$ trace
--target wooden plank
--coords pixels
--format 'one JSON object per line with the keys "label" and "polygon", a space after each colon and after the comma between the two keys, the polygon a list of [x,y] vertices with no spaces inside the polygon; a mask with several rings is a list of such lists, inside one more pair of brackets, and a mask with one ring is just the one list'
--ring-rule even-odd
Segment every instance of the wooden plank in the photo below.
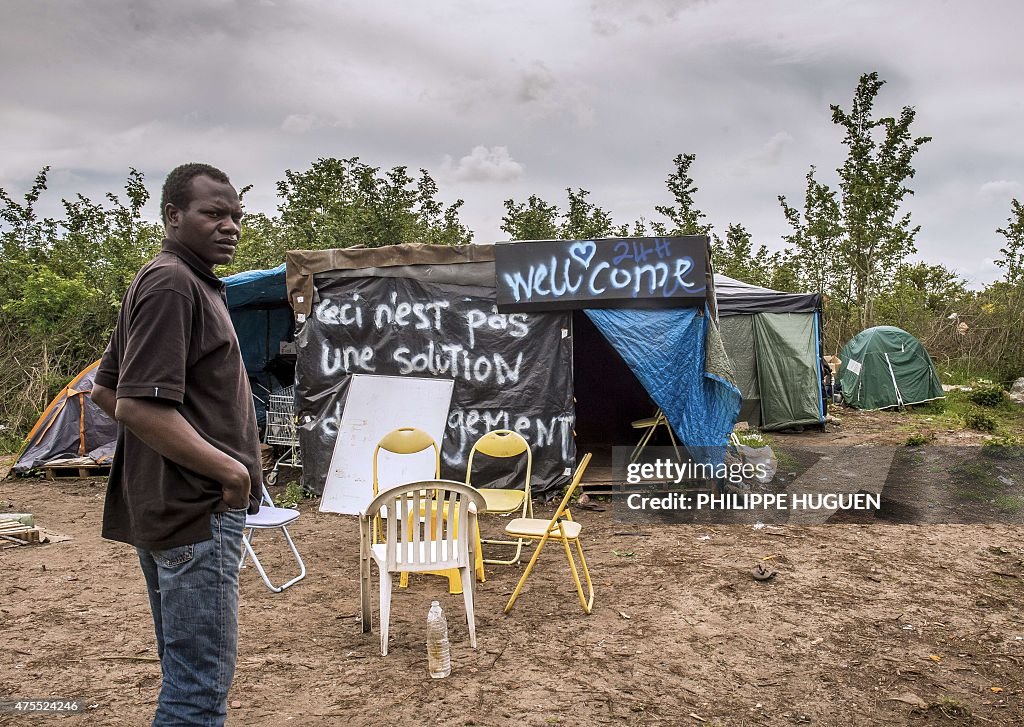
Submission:
{"label": "wooden plank", "polygon": [[0,529],[0,539],[11,541],[21,545],[35,543],[39,543],[41,539],[41,530],[37,527],[27,527],[19,523],[20,528],[9,527],[4,524]]}
{"label": "wooden plank", "polygon": [[51,480],[66,479],[77,479],[95,477],[104,477],[109,476],[110,470],[110,465],[102,465],[98,464],[89,466],[87,465],[76,466],[54,465],[44,465],[42,468],[46,474],[47,479]]}

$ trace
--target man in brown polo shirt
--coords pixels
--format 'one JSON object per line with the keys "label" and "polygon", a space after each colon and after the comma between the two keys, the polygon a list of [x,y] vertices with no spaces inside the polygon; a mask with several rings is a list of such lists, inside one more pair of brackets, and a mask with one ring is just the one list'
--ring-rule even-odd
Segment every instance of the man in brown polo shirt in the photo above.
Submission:
{"label": "man in brown polo shirt", "polygon": [[117,444],[104,509],[102,536],[136,546],[149,592],[163,677],[154,724],[222,725],[226,719],[227,693],[233,677],[237,648],[238,573],[245,512],[257,512],[261,482],[258,434],[248,381],[226,304],[223,284],[213,273],[213,266],[230,262],[239,239],[242,211],[237,193],[224,173],[206,164],[185,164],[172,171],[164,184],[161,205],[166,237],[161,252],[140,270],[125,295],[116,327],[97,372],[92,399],[119,422]]}

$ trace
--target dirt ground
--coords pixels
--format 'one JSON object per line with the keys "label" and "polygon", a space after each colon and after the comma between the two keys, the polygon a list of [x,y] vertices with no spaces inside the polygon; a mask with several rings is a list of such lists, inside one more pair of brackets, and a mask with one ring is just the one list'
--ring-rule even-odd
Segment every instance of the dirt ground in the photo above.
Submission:
{"label": "dirt ground", "polygon": [[[239,658],[228,724],[559,725],[1024,725],[1024,544],[1018,523],[893,525],[874,522],[817,525],[625,525],[614,520],[610,503],[598,500],[576,510],[596,587],[595,611],[584,616],[575,597],[562,551],[549,548],[510,615],[501,613],[523,567],[491,565],[476,592],[477,651],[469,647],[461,596],[449,596],[440,578],[421,576],[393,596],[390,654],[380,657],[378,633],[361,634],[358,613],[358,526],[355,518],[317,512],[317,500],[301,503],[302,517],[291,528],[309,568],[306,579],[280,595],[267,590],[252,567],[242,572]],[[100,480],[7,480],[0,482],[0,512],[34,512],[40,525],[71,540],[0,549],[0,698],[82,698],[89,707],[85,716],[0,717],[0,724],[40,724],[63,721],[94,725],[147,725],[155,706],[160,677],[145,590],[133,550],[99,538],[104,483]],[[849,413],[838,432],[778,435],[780,448],[897,442],[891,415]],[[424,644],[425,616],[432,598],[441,600],[449,619],[454,671],[443,681],[428,678]],[[279,541],[263,536],[261,552],[274,575],[290,569]],[[751,568],[767,562],[778,574],[767,583],[753,580]],[[940,443],[972,445],[957,433],[939,433]],[[492,518],[485,527],[495,533],[501,524]],[[553,507],[537,503],[538,514]]]}

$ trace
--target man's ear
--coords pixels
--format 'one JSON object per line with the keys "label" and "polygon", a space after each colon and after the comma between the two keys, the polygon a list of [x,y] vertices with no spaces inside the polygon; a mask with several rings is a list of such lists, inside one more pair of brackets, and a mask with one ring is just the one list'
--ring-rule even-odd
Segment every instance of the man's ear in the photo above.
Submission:
{"label": "man's ear", "polygon": [[182,212],[178,207],[171,203],[167,203],[165,207],[165,213],[166,225],[169,227],[177,227],[180,223]]}

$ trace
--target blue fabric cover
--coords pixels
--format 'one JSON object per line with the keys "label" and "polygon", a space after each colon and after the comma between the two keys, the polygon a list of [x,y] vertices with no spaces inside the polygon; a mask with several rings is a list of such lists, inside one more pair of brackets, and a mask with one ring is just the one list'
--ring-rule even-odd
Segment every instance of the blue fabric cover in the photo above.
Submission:
{"label": "blue fabric cover", "polygon": [[698,315],[698,309],[676,308],[661,310],[587,309],[586,313],[609,342],[626,362],[654,401],[662,410],[675,432],[696,460],[719,463],[724,456],[724,449],[740,410],[741,396],[737,387],[726,379],[705,370],[705,352],[708,314]]}
{"label": "blue fabric cover", "polygon": [[293,340],[292,313],[287,300],[285,263],[272,269],[246,271],[223,278],[229,311],[238,339],[244,366],[252,384],[258,423],[265,421],[265,402],[267,394],[293,382],[279,381],[267,368],[268,364],[280,355],[280,342]]}
{"label": "blue fabric cover", "polygon": [[[291,340],[292,326],[291,310],[288,306],[284,263],[272,269],[246,271],[223,278],[229,310],[239,341],[244,365],[250,375],[257,376],[263,373],[267,362],[279,355],[279,341]],[[261,380],[266,387],[270,384]]]}
{"label": "blue fabric cover", "polygon": [[249,305],[287,305],[287,293],[285,279],[286,265],[283,263],[277,267],[267,270],[254,270],[242,272],[223,278],[226,288],[227,299],[229,308],[236,308]]}

